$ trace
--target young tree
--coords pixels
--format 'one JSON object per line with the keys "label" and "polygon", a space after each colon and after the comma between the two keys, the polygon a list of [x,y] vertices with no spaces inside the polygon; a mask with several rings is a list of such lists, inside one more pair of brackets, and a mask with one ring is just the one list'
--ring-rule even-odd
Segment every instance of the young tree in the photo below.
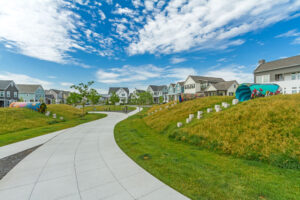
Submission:
{"label": "young tree", "polygon": [[164,98],[165,97],[161,96],[159,98],[159,103],[162,104],[164,100]]}
{"label": "young tree", "polygon": [[85,115],[85,106],[87,102],[89,96],[91,92],[90,86],[95,83],[93,82],[95,81],[91,81],[86,84],[82,83],[81,83],[77,85],[72,85],[71,88],[73,88],[78,91],[78,92],[80,96],[80,103],[82,107],[83,115]]}
{"label": "young tree", "polygon": [[114,104],[120,101],[120,100],[119,96],[114,92],[113,92],[110,98],[111,103],[114,105],[116,105]]}
{"label": "young tree", "polygon": [[98,103],[99,103],[99,101],[100,97],[101,97],[95,89],[91,89],[90,92],[89,96],[88,97],[89,102],[90,101],[92,105],[94,105]]}
{"label": "young tree", "polygon": [[19,102],[24,102],[24,101],[23,97],[20,97],[19,100]]}
{"label": "young tree", "polygon": [[81,102],[81,98],[80,94],[73,92],[71,92],[67,99],[67,104],[74,105],[76,106],[77,105]]}

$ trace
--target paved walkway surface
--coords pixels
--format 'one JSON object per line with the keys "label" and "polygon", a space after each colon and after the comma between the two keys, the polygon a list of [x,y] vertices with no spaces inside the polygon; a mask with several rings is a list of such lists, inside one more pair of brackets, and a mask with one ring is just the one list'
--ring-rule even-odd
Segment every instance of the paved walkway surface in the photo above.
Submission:
{"label": "paved walkway surface", "polygon": [[[0,199],[11,200],[54,200],[68,199],[72,200],[83,199],[91,200],[95,199],[120,200],[130,200],[134,199],[145,200],[179,200],[187,198],[158,180],[140,167],[122,152],[114,140],[113,130],[116,123],[128,117],[126,114],[118,113],[108,113],[107,117],[99,120],[80,125],[62,132],[56,136],[25,158],[8,173],[0,182]],[[135,114],[136,110],[128,115]]]}

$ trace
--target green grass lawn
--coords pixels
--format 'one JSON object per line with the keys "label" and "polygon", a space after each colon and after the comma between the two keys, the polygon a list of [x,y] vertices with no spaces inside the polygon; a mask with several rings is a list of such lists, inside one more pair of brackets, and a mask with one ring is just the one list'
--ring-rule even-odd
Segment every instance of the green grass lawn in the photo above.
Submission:
{"label": "green grass lawn", "polygon": [[[123,105],[104,105],[100,106],[90,106],[86,107],[86,110],[89,111],[124,111],[125,106]],[[132,111],[136,109],[136,108],[131,106],[127,106],[128,110],[128,111]]]}
{"label": "green grass lawn", "polygon": [[119,123],[115,129],[115,137],[118,144],[124,152],[140,165],[152,174],[159,179],[185,195],[195,200],[210,199],[232,200],[241,199],[270,199],[275,200],[300,199],[300,170],[279,168],[259,161],[253,161],[235,157],[224,154],[220,154],[185,143],[169,139],[168,135],[152,128],[146,125],[144,118],[146,115],[147,107],[141,112]]}
{"label": "green grass lawn", "polygon": [[[75,108],[71,106],[65,105],[49,105],[48,110],[52,112],[57,114],[57,119],[53,119],[52,116],[48,117],[43,114],[28,109],[22,108],[0,108],[0,119],[1,123],[0,130],[0,146],[2,146],[20,141],[42,135],[49,133],[67,128],[73,127],[77,125],[95,120],[100,119],[106,116],[105,114],[89,114],[82,117],[81,114],[81,110]],[[64,117],[64,121],[59,119],[60,116]]]}

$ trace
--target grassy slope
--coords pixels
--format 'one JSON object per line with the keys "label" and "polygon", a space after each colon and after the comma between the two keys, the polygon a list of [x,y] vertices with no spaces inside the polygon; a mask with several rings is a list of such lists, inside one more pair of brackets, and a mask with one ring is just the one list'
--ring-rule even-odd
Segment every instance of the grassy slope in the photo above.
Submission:
{"label": "grassy slope", "polygon": [[146,115],[146,108],[144,111],[123,121],[116,126],[115,131],[115,137],[118,144],[123,150],[127,154],[140,165],[162,181],[184,194],[193,199],[216,199],[220,200],[251,199],[272,199],[276,200],[289,199],[299,199],[300,193],[300,170],[284,169],[256,161],[251,161],[207,151],[196,146],[170,140],[166,134],[162,134],[158,131],[148,126],[143,119]]}
{"label": "grassy slope", "polygon": [[65,105],[49,105],[48,110],[52,112],[57,114],[57,117],[63,116],[65,120],[63,121],[57,119],[55,120],[51,118],[39,113],[28,109],[16,108],[0,108],[0,121],[2,122],[0,128],[0,146],[3,146],[12,143],[27,139],[59,130],[75,126],[79,124],[102,118],[107,115],[101,114],[89,114],[84,117],[81,117],[81,110],[75,108],[71,106]]}
{"label": "grassy slope", "polygon": [[[117,106],[109,105],[104,105],[102,106],[90,106],[86,107],[87,112],[88,111],[123,111],[125,107],[126,106],[121,105]],[[137,108],[133,107],[127,106],[128,110],[131,111],[135,110]],[[95,109],[96,107],[96,110]]]}
{"label": "grassy slope", "polygon": [[282,95],[264,98],[259,98],[254,100],[241,103],[219,113],[213,113],[202,119],[192,124],[186,125],[183,129],[176,131],[174,136],[181,141],[184,137],[185,142],[190,143],[214,150],[218,150],[230,154],[249,159],[264,160],[280,167],[295,168],[300,168],[300,94],[295,95]]}
{"label": "grassy slope", "polygon": [[[172,124],[174,124],[181,120],[182,122],[186,118],[188,118],[189,113],[195,113],[199,110],[203,110],[207,108],[211,108],[216,104],[220,103],[221,102],[231,102],[233,98],[234,97],[211,97],[207,98],[200,98],[192,101],[188,101],[178,104],[174,107],[170,107],[170,106],[173,102],[168,104],[157,106],[155,106],[149,110],[149,113],[159,109],[162,108],[162,110],[157,112],[152,115],[146,117],[145,120],[147,124],[148,125],[153,128],[159,131],[162,131]],[[169,108],[165,109],[166,106],[169,106]]]}

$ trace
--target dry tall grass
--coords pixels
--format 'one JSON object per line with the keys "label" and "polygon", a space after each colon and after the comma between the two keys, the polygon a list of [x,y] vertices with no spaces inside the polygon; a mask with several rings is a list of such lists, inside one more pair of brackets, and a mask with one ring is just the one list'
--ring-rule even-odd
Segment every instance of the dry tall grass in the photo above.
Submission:
{"label": "dry tall grass", "polygon": [[[182,140],[211,149],[220,151],[240,157],[244,157],[250,159],[263,160],[282,167],[293,168],[300,168],[300,94],[294,95],[282,95],[256,99],[241,103],[231,108],[218,113],[214,113],[194,124],[186,126],[181,130],[174,133],[173,137]],[[158,124],[164,124],[163,116],[155,119]],[[155,120],[150,117],[148,124],[152,125]],[[187,110],[182,104],[181,109]],[[180,109],[175,112],[181,113]]]}
{"label": "dry tall grass", "polygon": [[[188,117],[188,115],[192,113],[196,113],[197,111],[206,109],[207,108],[211,108],[216,104],[221,104],[221,102],[228,102],[232,101],[233,97],[224,96],[224,97],[219,96],[217,97],[205,97],[196,99],[191,101],[187,101],[182,103],[179,103],[172,107],[170,105],[174,103],[174,102],[162,105],[151,107],[153,108],[149,109],[148,113],[150,113],[154,112],[154,114],[146,117],[144,119],[147,125],[159,131],[161,131],[168,127],[171,123],[175,123],[179,121],[183,121],[184,119]],[[158,113],[153,111],[158,110]],[[161,108],[162,110],[159,109]]]}

